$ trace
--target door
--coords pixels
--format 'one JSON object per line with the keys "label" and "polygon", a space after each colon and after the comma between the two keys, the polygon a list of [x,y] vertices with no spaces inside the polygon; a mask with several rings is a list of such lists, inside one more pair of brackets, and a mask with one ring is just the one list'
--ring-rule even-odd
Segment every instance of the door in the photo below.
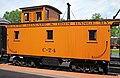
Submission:
{"label": "door", "polygon": [[7,42],[7,28],[4,26],[0,26],[0,56],[4,56],[2,55],[7,54],[7,46],[6,48]]}

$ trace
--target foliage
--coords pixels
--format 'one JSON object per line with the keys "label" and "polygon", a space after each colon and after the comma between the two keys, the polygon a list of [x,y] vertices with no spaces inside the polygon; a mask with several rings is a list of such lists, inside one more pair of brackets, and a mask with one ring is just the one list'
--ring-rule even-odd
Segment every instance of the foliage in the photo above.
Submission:
{"label": "foliage", "polygon": [[100,14],[101,13],[96,13],[92,15],[92,19],[97,20],[102,20],[103,19]]}
{"label": "foliage", "polygon": [[[113,26],[111,29],[111,36],[116,37],[116,36],[120,36],[120,26]],[[97,20],[103,20],[103,19],[100,14],[101,13],[96,13],[92,15],[92,19]]]}
{"label": "foliage", "polygon": [[6,11],[4,14],[3,18],[4,18],[12,23],[20,23],[21,21],[21,10],[20,12],[17,8],[14,12],[14,10],[10,12]]}
{"label": "foliage", "polygon": [[65,21],[65,19],[61,18],[60,21]]}
{"label": "foliage", "polygon": [[115,37],[116,36],[120,36],[120,26],[113,26],[111,29],[111,36]]}
{"label": "foliage", "polygon": [[119,49],[111,49],[110,53],[111,51],[111,54],[119,54]]}

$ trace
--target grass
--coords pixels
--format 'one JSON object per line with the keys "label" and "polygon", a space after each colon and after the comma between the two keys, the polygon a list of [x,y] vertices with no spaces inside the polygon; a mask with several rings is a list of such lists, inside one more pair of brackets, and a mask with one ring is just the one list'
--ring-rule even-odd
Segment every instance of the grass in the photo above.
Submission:
{"label": "grass", "polygon": [[119,54],[119,49],[111,49],[111,54]]}

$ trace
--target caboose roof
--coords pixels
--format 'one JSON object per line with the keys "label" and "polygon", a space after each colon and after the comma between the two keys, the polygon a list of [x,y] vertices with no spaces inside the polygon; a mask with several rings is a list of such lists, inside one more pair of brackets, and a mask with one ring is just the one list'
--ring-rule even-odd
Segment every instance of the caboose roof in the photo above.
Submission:
{"label": "caboose roof", "polygon": [[10,22],[8,20],[1,18],[0,19],[0,24],[10,24]]}
{"label": "caboose roof", "polygon": [[56,8],[52,6],[48,5],[39,5],[41,6],[37,6],[25,7],[19,9],[24,10],[31,10],[38,9],[42,9],[44,7],[50,8],[61,14],[62,14],[62,12]]}

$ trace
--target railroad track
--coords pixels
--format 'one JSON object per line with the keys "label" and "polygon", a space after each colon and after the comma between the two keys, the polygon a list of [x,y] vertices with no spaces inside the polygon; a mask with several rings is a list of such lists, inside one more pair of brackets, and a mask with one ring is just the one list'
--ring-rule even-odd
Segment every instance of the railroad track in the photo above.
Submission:
{"label": "railroad track", "polygon": [[[109,68],[108,75],[116,75],[114,76],[120,75],[120,58],[111,58],[110,65],[109,63]],[[63,71],[72,72],[83,73],[87,73],[89,72],[84,72],[74,71],[70,70],[70,68],[69,67],[65,67],[61,66],[62,67],[52,66],[45,66],[45,65],[41,67],[35,67],[38,68],[44,69],[53,70]],[[12,65],[12,63],[10,62],[6,64]],[[102,74],[100,73],[91,73],[94,74]],[[4,63],[5,62],[1,62],[0,60],[0,63]],[[2,59],[5,60],[7,59]],[[22,67],[23,67],[23,66],[22,65]]]}
{"label": "railroad track", "polygon": [[[62,71],[69,72],[82,73],[92,74],[96,74],[103,75],[102,73],[94,72],[95,73],[83,72],[77,71],[73,71],[68,67],[64,67],[60,66],[62,67],[52,66],[47,66],[45,65],[41,67],[34,67],[32,68],[37,68],[40,69],[38,68],[42,69],[53,70]],[[120,75],[117,73],[109,72],[108,76],[109,75],[113,75],[116,76]],[[12,63],[8,63],[6,64],[12,65]],[[25,66],[20,66],[23,67]],[[31,68],[33,67],[29,67]]]}
{"label": "railroad track", "polygon": [[116,57],[112,57],[109,65],[109,70],[108,74],[119,75],[120,75],[120,58]]}

